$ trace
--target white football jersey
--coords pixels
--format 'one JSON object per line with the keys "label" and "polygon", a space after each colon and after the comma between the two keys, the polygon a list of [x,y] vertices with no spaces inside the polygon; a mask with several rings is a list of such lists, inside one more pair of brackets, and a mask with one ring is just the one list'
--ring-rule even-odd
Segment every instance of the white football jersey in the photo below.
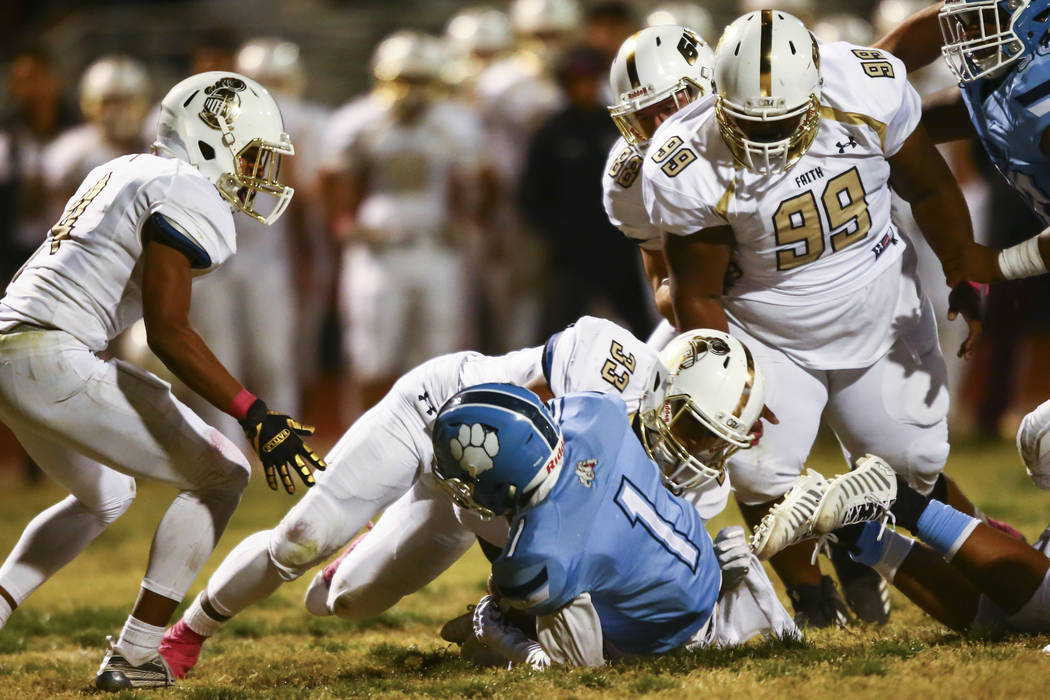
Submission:
{"label": "white football jersey", "polygon": [[322,129],[324,153],[321,154],[320,169],[329,172],[342,172],[348,168],[347,155],[349,149],[356,139],[361,130],[384,113],[385,109],[384,101],[372,91],[354,98],[334,111],[327,120]]}
{"label": "white football jersey", "polygon": [[377,238],[394,243],[421,237],[433,237],[445,231],[453,215],[450,205],[450,178],[476,166],[478,147],[458,122],[462,112],[439,101],[429,105],[420,117],[410,122],[401,122],[390,108],[358,131],[347,151],[348,168],[361,170],[366,176],[366,191],[357,212],[356,225],[377,234]]}
{"label": "white football jersey", "polygon": [[67,331],[94,351],[101,351],[114,338],[142,316],[141,226],[154,212],[164,215],[185,237],[185,245],[194,250],[200,262],[193,274],[206,274],[227,260],[237,250],[231,206],[220,196],[216,187],[193,167],[181,161],[145,154],[122,156],[92,170],[68,202],[64,212],[41,245],[8,286],[0,305],[0,329],[22,322]]}
{"label": "white football jersey", "polygon": [[811,148],[790,170],[763,176],[740,167],[721,138],[714,110],[705,102],[692,103],[659,127],[643,165],[643,197],[652,222],[658,229],[685,237],[708,227],[731,226],[736,237],[724,301],[728,316],[763,342],[779,347],[803,366],[821,369],[867,366],[887,351],[894,339],[893,318],[908,309],[898,308],[900,258],[906,245],[890,218],[889,158],[896,154],[919,123],[921,102],[900,61],[890,54],[842,42],[819,44],[822,71],[821,122]]}
{"label": "white football jersey", "polygon": [[[603,187],[603,205],[610,222],[629,238],[645,250],[654,251],[662,250],[662,235],[660,229],[652,223],[644,202],[641,173],[645,153],[631,146],[621,136],[613,145],[608,156],[602,181]],[[713,94],[699,98],[699,102],[705,103],[707,109],[713,109],[715,99]]]}

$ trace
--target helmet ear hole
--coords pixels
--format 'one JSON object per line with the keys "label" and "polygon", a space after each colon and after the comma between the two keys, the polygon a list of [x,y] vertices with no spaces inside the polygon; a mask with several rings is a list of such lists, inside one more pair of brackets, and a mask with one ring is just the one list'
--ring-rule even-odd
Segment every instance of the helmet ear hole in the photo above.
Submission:
{"label": "helmet ear hole", "polygon": [[213,160],[215,157],[215,152],[212,146],[205,142],[198,140],[198,147],[201,153],[205,160]]}

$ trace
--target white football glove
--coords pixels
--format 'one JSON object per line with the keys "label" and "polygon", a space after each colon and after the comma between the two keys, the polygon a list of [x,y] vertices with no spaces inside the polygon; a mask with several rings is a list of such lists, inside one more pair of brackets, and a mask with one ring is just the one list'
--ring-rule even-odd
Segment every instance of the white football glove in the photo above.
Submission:
{"label": "white football glove", "polygon": [[714,550],[722,572],[722,592],[728,591],[738,586],[748,574],[751,560],[751,551],[748,544],[748,539],[744,528],[739,526],[728,526],[719,531],[714,541]]}
{"label": "white football glove", "polygon": [[526,664],[535,670],[546,670],[550,665],[550,658],[539,643],[530,639],[518,628],[506,622],[504,614],[497,601],[490,595],[486,595],[479,602],[474,611],[473,620],[473,630],[478,641],[501,654],[515,664]]}

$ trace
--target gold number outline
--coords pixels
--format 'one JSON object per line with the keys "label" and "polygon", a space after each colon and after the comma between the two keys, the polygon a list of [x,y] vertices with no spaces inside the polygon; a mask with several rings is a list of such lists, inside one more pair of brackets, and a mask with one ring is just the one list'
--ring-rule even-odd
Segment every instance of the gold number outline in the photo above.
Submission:
{"label": "gold number outline", "polygon": [[[855,166],[829,181],[823,195],[823,203],[831,232],[830,237],[832,252],[837,252],[865,239],[870,231],[872,224],[869,206],[858,168]],[[851,200],[845,207],[841,203],[839,197],[844,191]],[[856,222],[857,230],[850,234],[848,230]],[[833,216],[833,205],[838,212]],[[850,215],[851,210],[857,212]],[[844,213],[845,219],[841,218]]]}
{"label": "gold number outline", "polygon": [[[637,366],[637,361],[634,354],[624,352],[624,346],[617,341],[613,340],[610,345],[610,357],[606,359],[600,371],[600,376],[622,394],[629,383],[631,377]],[[622,366],[623,372],[619,371]]]}
{"label": "gold number outline", "polygon": [[50,229],[49,234],[51,238],[50,252],[51,256],[57,253],[63,241],[69,239],[72,229],[91,203],[106,186],[113,172],[109,171],[97,182],[63,214],[62,218]]}

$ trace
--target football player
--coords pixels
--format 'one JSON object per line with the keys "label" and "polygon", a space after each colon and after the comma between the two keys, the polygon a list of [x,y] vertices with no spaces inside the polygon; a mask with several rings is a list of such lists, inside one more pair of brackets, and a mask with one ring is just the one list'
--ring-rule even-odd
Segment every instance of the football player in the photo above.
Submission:
{"label": "football player", "polygon": [[[1050,526],[1031,547],[1002,531],[915,491],[881,459],[868,455],[859,460],[855,469],[828,482],[811,470],[757,528],[752,548],[764,559],[787,543],[830,534],[849,549],[851,557],[872,567],[933,617],[955,630],[986,629],[1047,634],[1050,625]],[[888,512],[895,524],[914,533],[923,544],[880,524]]]}
{"label": "football player", "polygon": [[[235,547],[179,622],[168,631],[162,651],[178,676],[196,664],[201,646],[228,618],[271,594],[285,581],[293,580],[344,546],[377,512],[387,509],[374,528],[315,577],[306,598],[307,609],[313,614],[362,619],[378,615],[443,572],[473,544],[477,533],[497,547],[506,542],[506,523],[483,522],[469,514],[455,511],[435,484],[430,468],[433,457],[430,436],[438,409],[451,395],[472,384],[499,380],[533,388],[548,395],[590,390],[617,393],[637,413],[659,373],[657,355],[627,331],[608,321],[585,316],[541,346],[494,358],[467,351],[431,360],[403,376],[387,396],[353,425],[328,455],[329,469],[274,530],[254,534]],[[647,413],[651,419],[650,443],[674,490],[687,490],[700,515],[708,519],[722,510],[728,495],[728,484],[721,476],[726,452],[718,450],[692,459],[688,448],[666,438],[673,426],[659,427],[665,391],[662,382],[651,390]],[[740,404],[745,385],[760,393],[761,385],[747,384],[746,350],[729,338],[721,361],[733,346],[736,395],[729,398],[699,394],[703,386],[711,385],[709,365],[687,369],[679,383],[689,397],[696,391],[709,411],[688,400],[674,405],[713,417],[712,405],[728,404],[730,415]],[[679,363],[689,345],[687,336],[664,357]],[[727,559],[740,577],[752,568],[737,560]],[[751,444],[727,428],[722,431],[738,443]],[[676,445],[669,454],[663,445]]]}
{"label": "football player", "polygon": [[[573,393],[544,404],[530,391],[508,384],[482,384],[459,391],[440,410],[433,430],[434,476],[457,504],[487,518],[504,515],[510,522],[507,544],[491,567],[490,590],[473,611],[473,630],[478,640],[515,664],[542,670],[552,665],[600,666],[609,658],[663,653],[679,647],[725,646],[742,643],[758,631],[797,636],[797,629],[779,603],[780,617],[772,622],[761,612],[776,597],[768,583],[757,590],[744,586],[747,597],[722,596],[722,571],[703,520],[690,504],[664,487],[660,473],[637,440],[623,400],[609,394]],[[689,362],[720,365],[718,342],[723,343],[730,362],[744,359],[721,337],[697,338]],[[509,606],[536,617],[536,641],[505,619]],[[741,415],[738,429],[746,436],[761,407]],[[708,429],[693,434],[699,441],[720,440]],[[737,603],[747,600],[747,615]]]}
{"label": "football player", "polygon": [[293,192],[279,180],[281,158],[294,152],[273,98],[256,82],[231,72],[196,74],[173,87],[162,103],[155,153],[125,155],[93,169],[70,199],[64,214],[8,287],[0,305],[0,416],[39,466],[72,495],[36,516],[0,569],[0,627],[34,590],[81,551],[127,509],[135,495],[135,476],[152,477],[181,491],[157,528],[139,598],[119,637],[109,648],[95,681],[104,690],[171,685],[172,673],[157,652],[165,625],[221,535],[248,481],[250,466],[235,446],[172,396],[169,385],[148,372],[122,361],[105,361],[97,354],[133,322],[144,317],[150,347],[187,386],[239,419],[263,463],[271,488],[277,489],[277,473],[290,493],[294,490],[289,465],[310,485],[311,469],[325,466],[300,438],[313,430],[272,410],[250,393],[218,362],[187,321],[191,281],[223,264],[236,250],[232,210],[269,223],[279,218]]}
{"label": "football player", "polygon": [[95,60],[84,70],[79,87],[80,108],[86,122],[61,133],[42,153],[42,171],[56,217],[67,197],[93,168],[126,153],[141,152],[144,146],[142,133],[150,98],[150,80],[144,65],[136,59],[126,55],[108,55]]}
{"label": "football player", "polygon": [[687,104],[698,99],[713,99],[712,85],[714,54],[700,35],[686,26],[669,24],[641,30],[628,39],[620,49],[610,69],[611,89],[619,102],[608,109],[622,136],[611,148],[603,182],[603,203],[610,222],[638,245],[646,276],[652,288],[657,309],[664,319],[650,338],[650,343],[658,350],[675,335],[667,266],[663,255],[661,231],[651,223],[642,200],[642,188],[639,179],[642,163],[653,133],[666,118]]}
{"label": "football player", "polygon": [[[844,43],[820,44],[797,18],[780,11],[764,10],[739,17],[724,33],[715,60],[716,101],[697,101],[672,115],[657,131],[643,166],[643,197],[653,225],[664,231],[676,325],[726,328],[746,342],[770,373],[769,407],[774,413],[789,412],[791,418],[771,427],[760,445],[731,461],[731,477],[746,518],[752,524],[795,482],[810,449],[823,413],[849,457],[871,451],[882,454],[922,491],[973,509],[941,473],[948,453],[946,414],[949,400],[932,311],[904,258],[906,246],[890,219],[890,185],[912,205],[914,215],[953,283],[960,281],[961,258],[973,245],[970,221],[960,189],[919,122],[919,99],[898,60],[887,53]],[[811,609],[827,587],[806,551],[788,549],[772,561],[799,607]],[[846,595],[863,618],[882,622],[888,616],[888,598],[863,585]],[[811,624],[826,624],[839,617],[836,613],[815,612]],[[963,352],[970,352],[980,326],[975,318]],[[970,287],[961,284],[957,296],[974,295]],[[881,583],[869,572],[868,583]]]}

